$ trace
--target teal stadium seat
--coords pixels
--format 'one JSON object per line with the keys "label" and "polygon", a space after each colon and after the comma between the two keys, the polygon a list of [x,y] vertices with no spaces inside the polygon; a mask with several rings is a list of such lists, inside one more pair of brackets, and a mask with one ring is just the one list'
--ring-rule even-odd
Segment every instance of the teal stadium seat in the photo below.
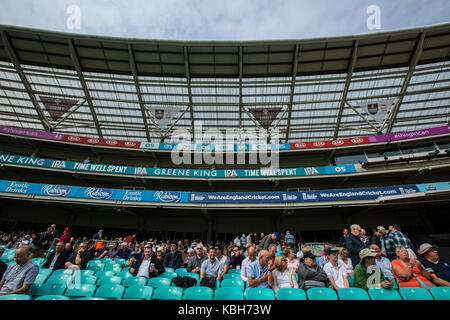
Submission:
{"label": "teal stadium seat", "polygon": [[93,296],[96,289],[96,288],[95,284],[82,284],[79,286],[68,287],[64,295],[70,297],[70,298],[85,297],[91,297]]}
{"label": "teal stadium seat", "polygon": [[234,274],[232,273],[239,274],[240,276],[241,270],[241,269],[229,269],[228,272],[230,274]]}
{"label": "teal stadium seat", "polygon": [[46,268],[40,268],[39,273],[41,275],[46,275],[48,277],[51,275],[52,271],[52,269]]}
{"label": "teal stadium seat", "polygon": [[99,278],[97,281],[97,286],[110,285],[121,285],[122,281],[122,278],[113,276],[114,277],[110,277],[106,276],[105,277]]}
{"label": "teal stadium seat", "polygon": [[370,300],[370,299],[367,293],[364,289],[360,288],[351,287],[349,288],[341,288],[337,291],[339,299],[342,300]]}
{"label": "teal stadium seat", "polygon": [[368,291],[369,297],[370,295],[371,300],[402,300],[402,299],[398,291],[394,289],[374,288],[370,288]]}
{"label": "teal stadium seat", "polygon": [[48,279],[46,282],[48,284],[65,284],[67,287],[67,284],[71,281],[72,277],[72,275],[68,274],[54,275],[53,273]]}
{"label": "teal stadium seat", "polygon": [[147,285],[147,286],[155,288],[164,287],[170,287],[170,284],[171,280],[172,279],[155,277],[148,280]]}
{"label": "teal stadium seat", "polygon": [[208,287],[190,287],[186,289],[184,293],[183,300],[212,300],[213,296],[213,289],[212,289]]}
{"label": "teal stadium seat", "polygon": [[227,279],[223,280],[220,287],[234,287],[242,289],[240,290],[245,290],[245,284],[243,280],[235,278],[229,278],[231,279]]}
{"label": "teal stadium seat", "polygon": [[94,276],[95,274],[96,273],[92,270],[80,270],[79,273],[80,271],[80,276]]}
{"label": "teal stadium seat", "polygon": [[63,295],[63,294],[67,288],[67,284],[47,284],[40,285],[34,294],[35,296],[52,295]]}
{"label": "teal stadium seat", "polygon": [[430,292],[433,296],[435,300],[450,300],[450,287],[432,287],[430,290]]}
{"label": "teal stadium seat", "polygon": [[31,297],[29,295],[23,294],[8,294],[10,295],[6,295],[0,296],[0,300],[31,300]]}
{"label": "teal stadium seat", "polygon": [[65,296],[61,295],[45,295],[43,296],[37,297],[37,298],[33,300],[69,300],[69,298]]}
{"label": "teal stadium seat", "polygon": [[97,278],[107,277],[111,277],[115,276],[115,272],[113,271],[106,271],[103,270],[96,272],[95,275]]}
{"label": "teal stadium seat", "polygon": [[59,270],[55,270],[51,275],[51,277],[54,277],[64,275],[72,275],[74,270],[72,269],[57,269]]}
{"label": "teal stadium seat", "polygon": [[247,300],[275,300],[275,296],[273,290],[269,288],[248,288],[245,293],[246,299]]}
{"label": "teal stadium seat", "polygon": [[136,285],[142,286],[146,286],[148,279],[144,277],[129,277],[125,279],[122,286],[129,287]]}
{"label": "teal stadium seat", "polygon": [[352,287],[354,286],[354,273],[353,273],[349,276],[348,277],[349,286]]}
{"label": "teal stadium seat", "polygon": [[128,278],[129,277],[133,277],[133,276],[129,271],[130,267],[125,267],[116,275],[122,277],[124,279]]}
{"label": "teal stadium seat", "polygon": [[42,274],[38,274],[33,284],[38,286],[42,286],[40,285],[44,284],[48,277],[48,275]]}
{"label": "teal stadium seat", "polygon": [[399,289],[399,292],[403,299],[404,300],[434,300],[432,295],[425,289],[424,288],[412,287],[404,287]]}
{"label": "teal stadium seat", "polygon": [[118,274],[122,269],[120,265],[119,265],[113,264],[115,265],[106,265],[104,270],[107,271],[112,271],[116,274]]}
{"label": "teal stadium seat", "polygon": [[308,301],[309,300],[338,300],[337,294],[336,293],[334,289],[323,287],[325,288],[311,288],[307,290]]}
{"label": "teal stadium seat", "polygon": [[175,272],[175,269],[170,267],[166,267],[165,270],[167,272]]}
{"label": "teal stadium seat", "polygon": [[182,276],[186,274],[187,273],[187,269],[185,268],[179,268],[175,270],[175,273],[177,273],[177,275],[181,275]]}
{"label": "teal stadium seat", "polygon": [[160,287],[156,289],[154,293],[153,300],[181,300],[182,298],[183,292],[181,288],[176,287],[164,286],[165,287]]}
{"label": "teal stadium seat", "polygon": [[198,281],[200,280],[200,277],[198,273],[189,272],[184,275],[194,278]]}
{"label": "teal stadium seat", "polygon": [[154,290],[152,287],[138,285],[134,285],[127,288],[123,297],[123,299],[132,299],[147,300],[151,300]]}
{"label": "teal stadium seat", "polygon": [[107,300],[109,299],[98,297],[84,297],[77,299],[78,300]]}
{"label": "teal stadium seat", "polygon": [[91,270],[95,272],[93,273],[96,273],[104,270],[105,267],[104,264],[92,264],[94,265],[87,266],[87,270]]}
{"label": "teal stadium seat", "polygon": [[110,299],[121,299],[125,289],[126,288],[120,285],[114,284],[112,285],[104,285],[99,287],[96,292],[94,296],[97,297],[105,298]]}
{"label": "teal stadium seat", "polygon": [[167,271],[163,273],[159,276],[159,277],[171,279],[175,277],[177,277],[177,274],[175,272],[171,272]]}
{"label": "teal stadium seat", "polygon": [[278,289],[277,294],[276,293],[277,300],[307,300],[306,295],[306,294],[303,289],[297,288],[282,288]]}
{"label": "teal stadium seat", "polygon": [[240,274],[236,273],[227,273],[223,276],[223,280],[230,279],[234,279],[232,278],[239,279],[240,279]]}
{"label": "teal stadium seat", "polygon": [[217,300],[244,300],[244,296],[243,292],[240,288],[234,287],[222,287],[215,290],[215,295],[214,299]]}
{"label": "teal stadium seat", "polygon": [[96,276],[82,276],[84,275],[80,276],[80,284],[90,284],[95,285],[97,283],[98,279]]}

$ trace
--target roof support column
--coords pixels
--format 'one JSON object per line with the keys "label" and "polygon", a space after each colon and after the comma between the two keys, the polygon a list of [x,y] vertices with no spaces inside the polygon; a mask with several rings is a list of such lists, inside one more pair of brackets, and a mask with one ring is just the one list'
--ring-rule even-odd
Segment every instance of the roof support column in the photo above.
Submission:
{"label": "roof support column", "polygon": [[[290,98],[288,108],[288,115],[286,129],[286,133],[285,140],[286,144],[288,142],[290,129],[292,112],[293,99],[295,88],[295,83],[298,67],[298,66],[299,44],[295,44],[295,51],[293,55],[292,75],[290,91]],[[280,119],[284,116],[284,113]]]}
{"label": "roof support column", "polygon": [[189,104],[191,119],[192,142],[195,143],[194,119],[193,104],[191,86],[190,70],[189,65],[189,59],[187,46],[184,46],[185,73],[186,77],[188,94]]}

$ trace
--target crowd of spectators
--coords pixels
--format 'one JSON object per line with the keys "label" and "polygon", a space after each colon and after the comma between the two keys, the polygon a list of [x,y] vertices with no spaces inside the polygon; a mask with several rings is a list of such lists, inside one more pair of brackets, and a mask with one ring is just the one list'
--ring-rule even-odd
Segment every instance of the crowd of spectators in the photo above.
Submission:
{"label": "crowd of spectators", "polygon": [[296,239],[287,231],[283,234],[275,232],[266,235],[253,233],[239,235],[230,243],[217,242],[217,243],[186,239],[170,241],[151,238],[146,241],[137,242],[136,235],[129,235],[123,238],[107,239],[102,229],[89,238],[74,238],[66,227],[60,235],[54,223],[41,233],[0,233],[0,259],[5,248],[15,249],[14,262],[8,266],[0,260],[0,295],[15,293],[27,293],[39,271],[39,266],[32,258],[46,256],[41,267],[53,270],[71,268],[85,269],[91,259],[121,259],[132,275],[150,278],[157,277],[165,272],[166,268],[186,268],[187,272],[198,273],[202,284],[214,283],[221,280],[230,269],[240,269],[241,279],[246,282],[248,288],[271,288],[276,294],[279,288],[300,288],[306,290],[317,287],[328,287],[336,290],[347,287],[358,287],[366,290],[373,287],[391,288],[397,285],[401,287],[422,287],[428,289],[434,286],[450,286],[450,264],[439,256],[438,247],[427,243],[423,244],[415,251],[412,243],[397,224],[386,229],[382,226],[372,229],[373,233],[369,238],[358,224],[354,224],[344,230],[337,246],[324,244],[320,255],[316,255],[311,248],[302,243],[296,243]]}

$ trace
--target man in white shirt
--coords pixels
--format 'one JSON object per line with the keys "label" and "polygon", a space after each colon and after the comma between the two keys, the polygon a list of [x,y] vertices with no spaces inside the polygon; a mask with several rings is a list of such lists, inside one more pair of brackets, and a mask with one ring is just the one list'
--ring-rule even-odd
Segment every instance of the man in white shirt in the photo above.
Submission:
{"label": "man in white shirt", "polygon": [[144,250],[143,257],[137,262],[136,266],[129,269],[129,272],[135,276],[148,278],[150,277],[150,273],[155,271],[155,266],[154,259],[152,259],[153,254],[152,253],[152,249],[148,247],[145,247]]}
{"label": "man in white shirt", "polygon": [[336,291],[342,288],[350,287],[349,286],[348,278],[346,268],[343,263],[338,260],[338,250],[334,250],[330,248],[328,248],[325,253],[329,262],[325,264],[324,268],[323,268],[329,279],[333,287]]}
{"label": "man in white shirt", "polygon": [[49,256],[42,266],[42,268],[48,268],[53,270],[64,269],[65,267],[65,263],[68,258],[68,256],[65,250],[65,243],[60,241],[56,244],[55,249]]}
{"label": "man in white shirt", "polygon": [[247,272],[249,264],[254,261],[256,260],[256,249],[254,245],[253,245],[249,247],[247,251],[248,257],[243,260],[241,267],[241,279],[245,282],[249,281],[248,280]]}

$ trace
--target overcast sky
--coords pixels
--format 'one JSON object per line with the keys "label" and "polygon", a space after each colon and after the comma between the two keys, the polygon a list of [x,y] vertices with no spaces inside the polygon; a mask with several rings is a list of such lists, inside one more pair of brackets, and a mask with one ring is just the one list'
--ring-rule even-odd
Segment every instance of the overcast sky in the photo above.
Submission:
{"label": "overcast sky", "polygon": [[[1,0],[0,24],[20,26],[74,33],[134,38],[183,40],[229,40],[296,39],[370,33],[374,32],[444,23],[449,21],[449,0],[417,1],[413,0],[271,0],[95,0]],[[372,30],[367,27],[367,21],[371,15],[366,12],[369,5],[377,5],[380,9],[381,28]],[[67,22],[71,17],[66,10],[72,5],[76,5],[80,10],[80,28],[69,29]]]}

